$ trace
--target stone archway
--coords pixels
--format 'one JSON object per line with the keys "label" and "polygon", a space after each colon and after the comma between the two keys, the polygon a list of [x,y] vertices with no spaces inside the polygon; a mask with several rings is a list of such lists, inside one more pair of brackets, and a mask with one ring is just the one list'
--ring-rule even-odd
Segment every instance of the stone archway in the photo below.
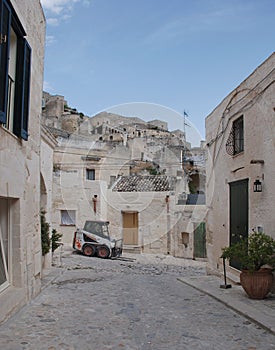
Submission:
{"label": "stone archway", "polygon": [[42,174],[40,174],[40,209],[45,211],[46,213],[47,211],[47,191],[44,179]]}

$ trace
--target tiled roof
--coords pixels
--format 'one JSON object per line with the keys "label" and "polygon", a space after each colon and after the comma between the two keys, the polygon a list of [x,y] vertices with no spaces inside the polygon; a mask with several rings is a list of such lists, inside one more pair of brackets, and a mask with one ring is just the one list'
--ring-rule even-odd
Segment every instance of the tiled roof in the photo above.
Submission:
{"label": "tiled roof", "polygon": [[119,192],[140,192],[161,191],[169,191],[173,190],[175,186],[176,178],[171,176],[159,175],[151,175],[143,176],[138,175],[134,176],[121,176],[117,181],[114,186],[112,190]]}

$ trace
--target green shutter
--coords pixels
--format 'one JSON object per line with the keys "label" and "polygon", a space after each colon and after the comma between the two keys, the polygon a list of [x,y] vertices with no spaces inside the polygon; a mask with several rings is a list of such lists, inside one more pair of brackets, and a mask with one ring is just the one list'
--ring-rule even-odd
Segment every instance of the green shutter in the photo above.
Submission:
{"label": "green shutter", "polygon": [[16,76],[15,97],[15,103],[14,124],[14,128],[13,132],[19,137],[23,138],[24,140],[28,140],[28,129],[29,107],[30,78],[31,64],[31,49],[26,39],[22,38],[18,38],[18,42],[17,51],[18,49],[17,58]]}
{"label": "green shutter", "polygon": [[9,43],[9,35],[11,20],[11,11],[9,7],[5,1],[0,0],[0,123],[6,124],[7,99],[8,93],[8,65]]}

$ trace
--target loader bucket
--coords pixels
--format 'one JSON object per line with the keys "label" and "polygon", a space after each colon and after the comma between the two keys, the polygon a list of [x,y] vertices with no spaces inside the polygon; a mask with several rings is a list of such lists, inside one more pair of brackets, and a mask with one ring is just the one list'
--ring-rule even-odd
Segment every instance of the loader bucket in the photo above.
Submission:
{"label": "loader bucket", "polygon": [[112,249],[112,258],[117,258],[121,256],[122,254],[123,247],[122,249],[123,241],[123,239],[118,239],[120,240],[116,240],[115,245]]}

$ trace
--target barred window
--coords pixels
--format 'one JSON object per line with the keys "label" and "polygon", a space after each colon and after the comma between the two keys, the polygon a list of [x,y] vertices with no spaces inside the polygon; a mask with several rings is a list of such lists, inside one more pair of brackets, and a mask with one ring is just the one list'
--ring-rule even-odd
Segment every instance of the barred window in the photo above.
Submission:
{"label": "barred window", "polygon": [[226,150],[229,155],[236,155],[244,151],[244,127],[243,116],[241,116],[233,122],[232,128],[226,144]]}
{"label": "barred window", "polygon": [[236,120],[236,121],[233,122],[234,138],[234,154],[237,154],[243,151],[244,149],[244,136],[243,121],[243,117],[241,117]]}

